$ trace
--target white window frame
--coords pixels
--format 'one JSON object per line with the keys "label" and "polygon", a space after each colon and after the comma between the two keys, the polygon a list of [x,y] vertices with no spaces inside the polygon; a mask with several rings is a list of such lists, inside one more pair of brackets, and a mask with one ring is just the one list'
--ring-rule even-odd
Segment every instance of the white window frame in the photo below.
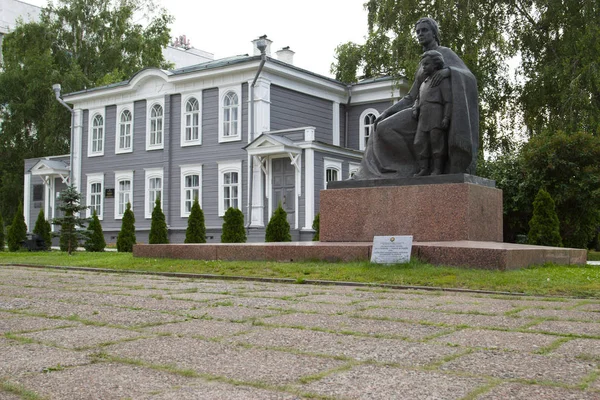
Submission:
{"label": "white window frame", "polygon": [[[368,114],[374,114],[375,118],[379,117],[380,113],[376,109],[372,108],[368,108],[361,113],[359,121],[359,150],[365,151],[366,145],[365,140],[367,137],[365,134],[365,130],[367,126],[364,122],[365,118]],[[369,137],[372,136],[372,128],[370,133]]]}
{"label": "white window frame", "polygon": [[238,161],[232,161],[222,162],[218,163],[218,208],[219,216],[224,216],[226,210],[224,204],[224,189],[225,185],[224,180],[224,174],[234,172],[238,174],[238,180],[237,184],[238,190],[237,196],[238,200],[238,209],[242,210],[242,202],[243,198],[242,191],[242,184],[243,180],[242,173],[242,160]]}
{"label": "white window frame", "polygon": [[[165,116],[164,98],[147,100],[146,134],[146,151],[163,149],[164,147]],[[153,108],[158,104],[162,109],[162,127],[160,137],[160,144],[151,144],[151,138],[152,112]]]}
{"label": "white window frame", "polygon": [[93,215],[93,211],[91,207],[92,201],[92,196],[91,189],[93,184],[101,184],[100,197],[100,202],[99,204],[100,212],[96,212],[99,220],[103,220],[104,208],[104,191],[105,187],[104,182],[104,173],[94,173],[92,174],[86,174],[87,180],[86,206],[88,206],[87,211],[87,218],[91,218]]}
{"label": "white window frame", "polygon": [[164,198],[163,194],[164,190],[164,174],[162,168],[149,168],[145,170],[145,194],[144,198],[145,208],[145,218],[150,219],[152,216],[153,208],[154,210],[155,198],[153,201],[150,207],[150,186],[149,184],[151,179],[159,178],[161,181],[160,195],[161,201],[161,206],[164,211]]}
{"label": "white window frame", "polygon": [[[129,153],[133,152],[134,134],[134,124],[135,118],[133,104],[126,105],[122,105],[117,107],[116,125],[115,154]],[[130,147],[120,147],[121,131],[121,117],[124,111],[128,111],[131,115],[130,132]]]}
{"label": "white window frame", "polygon": [[[133,176],[134,176],[133,171],[115,171],[115,185],[114,216],[115,220],[122,220],[124,213],[119,213],[120,199],[121,192],[120,187],[120,182],[126,180],[130,181],[130,186],[129,193],[130,191],[129,201],[131,205],[131,209],[133,210],[133,189],[134,185]],[[124,212],[126,208],[126,203],[125,205]]]}
{"label": "white window frame", "polygon": [[324,171],[323,179],[324,185],[324,189],[327,189],[327,171],[331,169],[337,171],[337,177],[338,177],[337,181],[341,181],[342,179],[342,161],[340,160],[332,159],[328,158],[324,158],[324,167],[323,171]]}
{"label": "white window frame", "polygon": [[[89,115],[88,138],[88,157],[92,157],[103,156],[105,147],[106,127],[106,122],[105,113],[104,109],[99,109],[95,110],[90,110]],[[93,151],[94,135],[94,121],[97,117],[102,117],[102,124],[101,128],[102,132],[102,138],[100,142],[103,149],[99,150]]]}
{"label": "white window frame", "polygon": [[358,172],[360,168],[360,164],[358,163],[354,163],[350,162],[348,166],[348,177],[350,178],[352,177],[354,173]]}
{"label": "white window frame", "polygon": [[[202,92],[197,93],[193,93],[183,97],[181,105],[181,147],[200,145],[202,144]],[[187,107],[188,102],[193,98],[198,102],[198,127],[197,125],[198,133],[198,139],[187,140],[187,118],[188,114]]]}
{"label": "white window frame", "polygon": [[[202,164],[195,164],[193,165],[180,165],[181,175],[181,184],[180,203],[181,217],[189,217],[190,212],[186,211],[187,193],[185,182],[187,176],[192,175],[199,175],[198,198],[199,204],[202,209],[202,186],[203,182],[202,171]],[[193,199],[191,199],[193,205]]]}
{"label": "white window frame", "polygon": [[[242,96],[241,83],[240,85],[224,87],[219,87],[219,101],[218,134],[219,138],[218,139],[219,143],[225,142],[240,141],[242,140]],[[238,98],[238,110],[237,117],[238,115],[236,133],[226,136],[224,132],[224,102],[226,95],[231,92],[236,94]]]}

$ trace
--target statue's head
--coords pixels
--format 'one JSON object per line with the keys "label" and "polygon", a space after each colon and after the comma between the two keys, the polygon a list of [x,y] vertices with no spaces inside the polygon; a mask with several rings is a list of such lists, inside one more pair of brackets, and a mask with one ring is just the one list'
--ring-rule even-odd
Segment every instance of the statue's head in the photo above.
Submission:
{"label": "statue's head", "polygon": [[426,17],[419,19],[415,25],[415,29],[419,24],[425,24],[429,25],[431,31],[432,31],[434,38],[438,45],[440,44],[440,39],[439,28],[437,22],[431,18],[427,17]]}
{"label": "statue's head", "polygon": [[421,57],[421,60],[426,59],[424,58],[429,58],[433,64],[436,71],[437,70],[442,69],[444,66],[444,60],[443,55],[439,52],[434,50],[431,50],[424,52]]}

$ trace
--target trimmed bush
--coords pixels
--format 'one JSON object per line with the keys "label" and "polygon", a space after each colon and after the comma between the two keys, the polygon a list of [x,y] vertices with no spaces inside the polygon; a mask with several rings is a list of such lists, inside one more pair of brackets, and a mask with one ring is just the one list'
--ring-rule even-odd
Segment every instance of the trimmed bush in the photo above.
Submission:
{"label": "trimmed bush", "polygon": [[136,245],[135,224],[135,218],[132,210],[131,209],[131,204],[128,202],[123,216],[121,229],[118,235],[117,240],[117,252],[132,252],[134,243]]}
{"label": "trimmed bush", "polygon": [[83,227],[90,219],[78,217],[79,213],[87,209],[89,207],[81,205],[81,195],[72,184],[60,193],[59,199],[60,204],[57,208],[63,212],[63,217],[53,219],[53,223],[61,227],[60,238],[60,250],[68,252],[69,255],[77,249],[80,240],[87,239],[86,235],[77,228]]}
{"label": "trimmed bush", "polygon": [[149,244],[168,244],[168,233],[165,216],[161,208],[161,201],[158,197],[155,202],[155,206],[152,214],[152,218],[150,231],[149,236]]}
{"label": "trimmed bush", "polygon": [[291,242],[290,226],[287,220],[287,214],[280,204],[277,209],[276,209],[267,226],[266,230],[265,241],[268,242]]}
{"label": "trimmed bush", "polygon": [[45,219],[45,215],[43,209],[41,209],[38,215],[33,232],[33,233],[38,235],[42,237],[44,241],[45,247],[46,250],[50,250],[52,243],[52,236],[50,223]]}
{"label": "trimmed bush", "polygon": [[5,247],[5,237],[4,228],[5,230],[3,219],[1,213],[0,216],[0,251],[4,251]]}
{"label": "trimmed bush", "polygon": [[188,225],[186,231],[186,235],[184,243],[206,243],[206,231],[204,214],[200,206],[197,198],[195,198],[191,210],[190,215],[188,219]]}
{"label": "trimmed bush", "polygon": [[533,215],[529,223],[530,228],[528,236],[529,244],[559,247],[562,247],[562,240],[560,234],[560,226],[558,217],[555,209],[555,205],[554,201],[548,192],[540,188],[533,203]]}
{"label": "trimmed bush", "polygon": [[222,243],[245,243],[247,239],[245,230],[244,225],[244,217],[242,212],[238,209],[230,207],[226,212],[223,219],[222,231],[221,240]]}
{"label": "trimmed bush", "polygon": [[91,252],[102,252],[105,250],[106,244],[103,232],[100,221],[97,215],[95,209],[93,213],[92,219],[88,227],[88,237],[84,244],[86,251]]}
{"label": "trimmed bush", "polygon": [[315,229],[315,233],[313,237],[313,241],[319,241],[320,239],[320,213],[317,213],[313,221],[312,228],[314,231]]}
{"label": "trimmed bush", "polygon": [[8,230],[7,240],[9,251],[14,252],[20,250],[22,247],[22,242],[27,239],[27,228],[24,217],[22,204],[20,204],[17,212],[14,216],[13,221],[11,225]]}

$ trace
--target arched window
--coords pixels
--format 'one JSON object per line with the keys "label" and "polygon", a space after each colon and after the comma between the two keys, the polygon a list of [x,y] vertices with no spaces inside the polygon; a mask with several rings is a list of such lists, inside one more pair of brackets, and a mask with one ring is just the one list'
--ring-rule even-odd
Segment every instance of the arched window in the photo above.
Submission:
{"label": "arched window", "polygon": [[132,113],[128,110],[123,110],[120,115],[119,122],[119,130],[118,147],[118,151],[126,151],[131,150],[132,146],[132,132],[133,118]]}
{"label": "arched window", "polygon": [[185,105],[184,124],[185,127],[184,142],[196,142],[200,140],[200,108],[198,100],[194,97],[192,97],[187,100]]}
{"label": "arched window", "polygon": [[102,115],[95,115],[92,121],[91,144],[90,154],[103,154],[104,130],[104,120]]}
{"label": "arched window", "polygon": [[149,136],[150,134],[150,139],[149,143],[150,147],[162,147],[163,141],[163,109],[162,105],[158,104],[154,104],[151,109],[150,114],[150,129]]}
{"label": "arched window", "polygon": [[230,91],[225,94],[223,101],[223,137],[238,136],[239,105],[239,101],[238,96],[234,91]]}
{"label": "arched window", "polygon": [[379,114],[377,110],[371,108],[364,111],[363,112],[360,117],[359,136],[359,150],[365,150],[369,139],[371,135],[374,128],[374,123]]}

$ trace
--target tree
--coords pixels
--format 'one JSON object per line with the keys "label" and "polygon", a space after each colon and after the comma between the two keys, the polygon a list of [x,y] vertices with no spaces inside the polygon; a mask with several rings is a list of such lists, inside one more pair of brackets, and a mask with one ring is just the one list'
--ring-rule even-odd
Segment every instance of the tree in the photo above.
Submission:
{"label": "tree", "polygon": [[205,223],[204,214],[199,204],[197,196],[194,200],[188,220],[188,225],[186,231],[185,243],[206,243],[206,230]]}
{"label": "tree", "polygon": [[[163,9],[155,7],[152,0],[126,0],[115,2],[108,0],[59,0],[42,9],[41,21],[18,25],[13,31],[2,38],[3,71],[0,75],[0,118],[2,122],[0,138],[0,212],[7,220],[15,214],[23,191],[23,160],[27,158],[65,154],[69,151],[70,133],[70,114],[56,99],[51,84],[58,83],[62,84],[63,94],[123,80],[146,67],[169,68],[162,55],[162,48],[168,44],[170,36],[169,24],[173,18]],[[145,16],[145,21],[140,19],[141,14]]]}
{"label": "tree", "polygon": [[279,204],[277,209],[276,209],[266,228],[265,242],[291,242],[290,226],[287,220],[287,214],[283,208],[281,204]]}
{"label": "tree", "polygon": [[165,216],[162,210],[161,205],[161,201],[159,197],[157,197],[155,202],[155,206],[153,210],[152,215],[151,226],[149,236],[149,244],[164,244],[168,243],[168,231]]}
{"label": "tree", "polygon": [[315,229],[315,233],[313,237],[313,241],[319,241],[320,239],[320,213],[317,213],[313,221],[312,228],[314,231]]}
{"label": "tree", "polygon": [[94,209],[91,221],[88,227],[88,237],[84,244],[86,251],[91,252],[101,252],[105,250],[106,244],[101,224],[95,209]]}
{"label": "tree", "polygon": [[51,249],[52,241],[51,224],[45,219],[45,215],[43,209],[41,209],[38,215],[34,228],[33,233],[38,235],[42,237],[44,241],[46,251]]}
{"label": "tree", "polygon": [[8,230],[7,240],[9,251],[13,252],[17,251],[21,248],[23,240],[24,242],[27,238],[27,228],[24,217],[22,205],[19,205],[18,211],[14,216],[12,223]]}
{"label": "tree", "polygon": [[121,229],[118,235],[117,240],[117,252],[133,252],[133,245],[136,244],[135,225],[135,217],[131,208],[131,204],[128,202],[123,216]]}
{"label": "tree", "polygon": [[244,217],[242,212],[238,209],[231,207],[224,213],[221,238],[221,243],[245,243],[247,239],[245,230],[244,225]]}
{"label": "tree", "polygon": [[562,242],[559,230],[559,220],[555,210],[555,204],[549,193],[543,189],[540,188],[533,204],[533,216],[529,222],[530,229],[528,235],[528,243],[535,245],[542,245],[547,246],[562,247]]}
{"label": "tree", "polygon": [[58,209],[62,212],[63,216],[58,218],[54,218],[52,223],[61,227],[60,236],[60,247],[61,251],[66,251],[70,255],[77,249],[80,240],[86,240],[86,235],[78,228],[83,228],[89,219],[79,217],[79,213],[89,208],[81,204],[81,195],[72,184],[70,185],[59,194],[59,204]]}
{"label": "tree", "polygon": [[0,212],[0,251],[4,251],[5,245],[5,236],[4,229],[5,229],[3,220],[2,215]]}

